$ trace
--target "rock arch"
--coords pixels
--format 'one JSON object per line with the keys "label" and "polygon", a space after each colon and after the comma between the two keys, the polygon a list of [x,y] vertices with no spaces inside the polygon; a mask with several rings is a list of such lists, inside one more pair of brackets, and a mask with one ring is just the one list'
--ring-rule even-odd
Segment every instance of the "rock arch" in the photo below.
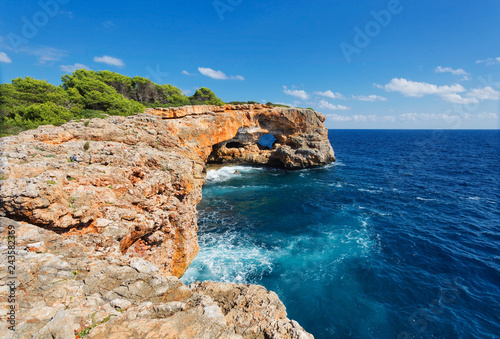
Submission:
{"label": "rock arch", "polygon": [[[151,109],[146,112],[172,121],[168,125],[171,130],[172,134],[179,136],[181,143],[197,152],[204,161],[209,163],[262,165],[294,169],[319,166],[335,161],[334,154],[328,138],[328,132],[324,124],[325,118],[323,114],[307,109],[282,108],[258,104],[256,105],[193,106],[177,108]],[[259,139],[265,134],[272,134],[276,139],[274,146],[270,149],[258,146]]]}

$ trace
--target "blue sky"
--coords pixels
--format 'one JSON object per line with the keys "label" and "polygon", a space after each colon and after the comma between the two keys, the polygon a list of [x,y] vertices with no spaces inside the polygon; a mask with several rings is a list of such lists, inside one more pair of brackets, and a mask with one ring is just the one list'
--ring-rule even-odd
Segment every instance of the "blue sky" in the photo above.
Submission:
{"label": "blue sky", "polygon": [[80,67],[98,70],[107,69],[131,76],[145,76],[156,82],[176,85],[189,94],[201,86],[209,87],[226,102],[234,100],[284,103],[300,107],[311,107],[327,115],[327,128],[500,128],[500,2],[496,0],[469,1],[351,0],[282,1],[240,0],[166,1],[82,1],[70,0],[14,1],[0,0],[0,80],[6,83],[17,77],[32,76],[59,85],[61,75]]}

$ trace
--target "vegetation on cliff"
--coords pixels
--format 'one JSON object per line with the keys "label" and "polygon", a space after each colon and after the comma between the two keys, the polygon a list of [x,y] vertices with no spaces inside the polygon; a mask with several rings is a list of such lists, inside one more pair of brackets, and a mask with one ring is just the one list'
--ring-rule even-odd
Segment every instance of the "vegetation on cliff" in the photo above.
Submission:
{"label": "vegetation on cliff", "polygon": [[188,97],[177,87],[167,84],[159,85],[144,77],[130,77],[109,71],[96,71],[80,69],[70,74],[62,75],[62,85],[55,86],[43,80],[39,80],[29,77],[13,79],[11,83],[0,84],[0,136],[16,134],[24,130],[36,128],[41,125],[54,125],[58,126],[70,120],[83,118],[102,117],[106,114],[126,116],[136,113],[144,112],[145,107],[177,107],[187,105],[209,104],[214,105],[224,105],[223,101],[214,94],[210,89],[203,87],[197,90],[192,96]]}
{"label": "vegetation on cliff", "polygon": [[[201,87],[191,96],[187,96],[177,87],[167,84],[159,85],[146,78],[137,76],[130,77],[111,71],[96,71],[81,69],[70,74],[62,75],[62,85],[55,86],[43,80],[39,80],[29,77],[12,79],[12,83],[0,84],[0,137],[14,134],[43,125],[52,125],[59,126],[70,120],[75,119],[102,117],[109,115],[129,116],[135,113],[144,112],[145,107],[177,107],[189,105],[214,105],[221,106],[225,104],[214,92],[205,87]],[[259,104],[254,101],[233,101],[228,104]],[[267,105],[285,107],[289,106],[268,102]]]}

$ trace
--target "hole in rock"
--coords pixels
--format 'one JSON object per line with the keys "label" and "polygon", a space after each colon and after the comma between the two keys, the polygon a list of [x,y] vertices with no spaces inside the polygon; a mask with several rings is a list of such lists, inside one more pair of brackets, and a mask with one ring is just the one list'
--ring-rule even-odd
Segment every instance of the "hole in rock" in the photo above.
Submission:
{"label": "hole in rock", "polygon": [[259,139],[258,144],[258,145],[263,148],[260,149],[272,149],[272,148],[274,144],[277,140],[272,134],[265,134]]}

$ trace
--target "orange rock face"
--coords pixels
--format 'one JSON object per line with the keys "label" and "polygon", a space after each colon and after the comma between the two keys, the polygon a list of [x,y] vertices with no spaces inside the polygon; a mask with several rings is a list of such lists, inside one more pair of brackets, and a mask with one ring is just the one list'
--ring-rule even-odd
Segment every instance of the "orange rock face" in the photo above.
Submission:
{"label": "orange rock face", "polygon": [[[266,165],[289,168],[301,168],[325,165],[335,160],[333,151],[327,137],[327,130],[323,124],[325,116],[312,110],[296,109],[286,109],[263,105],[227,105],[222,107],[214,106],[188,106],[176,108],[149,109],[146,113],[159,116],[170,121],[169,130],[180,139],[181,144],[193,150],[205,161],[219,163],[242,163],[254,165]],[[277,139],[273,146],[269,149],[258,144],[260,137],[266,134],[271,134]]]}
{"label": "orange rock face", "polygon": [[[205,166],[207,162],[278,166],[288,168],[300,168],[323,165],[335,160],[324,125],[324,116],[311,110],[275,108],[262,105],[200,106],[149,110],[144,114],[128,117],[112,117],[76,123],[72,122],[59,127],[45,126],[10,137],[0,139],[0,216],[27,222],[63,235],[79,235],[82,241],[109,253],[143,258],[157,265],[163,275],[181,276],[198,253],[196,204],[201,200],[201,188],[205,180]],[[263,134],[273,134],[277,140],[269,149],[257,143]]]}

